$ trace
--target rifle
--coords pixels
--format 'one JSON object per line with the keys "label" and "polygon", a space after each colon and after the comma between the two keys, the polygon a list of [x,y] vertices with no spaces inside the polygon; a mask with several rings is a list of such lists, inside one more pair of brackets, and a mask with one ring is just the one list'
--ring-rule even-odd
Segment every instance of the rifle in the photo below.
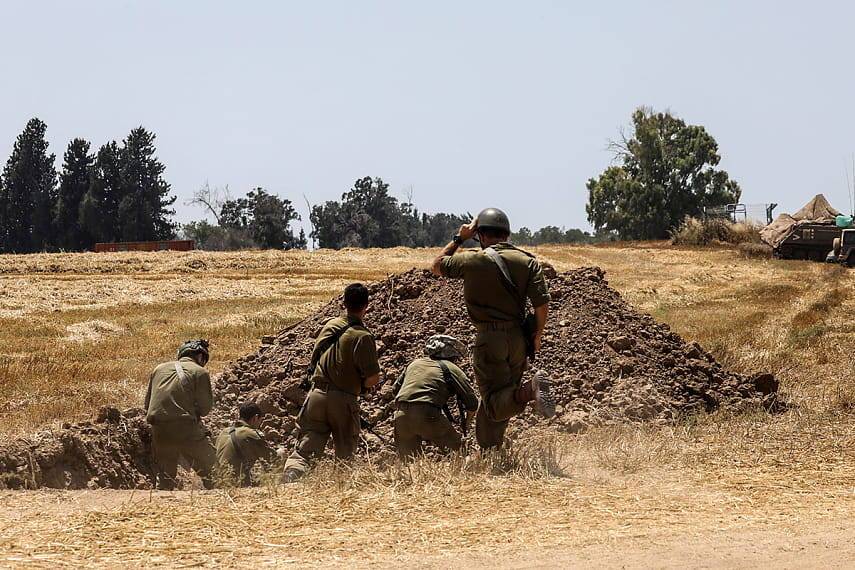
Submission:
{"label": "rifle", "polygon": [[[466,424],[465,407],[459,395],[455,394],[458,410],[461,431],[464,438],[467,436],[468,429]],[[451,377],[451,373],[448,367],[440,358],[436,360],[442,371],[443,378],[450,391],[454,391]],[[454,420],[447,403],[442,408],[443,412],[446,416],[450,423],[454,424]]]}
{"label": "rifle", "polygon": [[388,446],[390,445],[388,441],[374,430],[374,425],[370,424],[366,419],[360,416],[359,421],[361,428],[364,429],[379,439],[384,445]]}

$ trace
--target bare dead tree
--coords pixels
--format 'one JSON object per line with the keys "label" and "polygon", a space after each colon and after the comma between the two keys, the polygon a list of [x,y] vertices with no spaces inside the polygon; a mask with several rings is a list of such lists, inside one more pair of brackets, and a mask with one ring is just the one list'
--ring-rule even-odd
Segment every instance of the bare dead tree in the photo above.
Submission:
{"label": "bare dead tree", "polygon": [[219,226],[220,220],[220,212],[224,203],[230,199],[230,194],[228,185],[222,188],[216,187],[212,188],[207,180],[203,186],[193,192],[193,197],[185,204],[198,206],[210,212],[214,216]]}
{"label": "bare dead tree", "polygon": [[307,206],[308,212],[308,217],[310,225],[311,231],[310,236],[312,240],[312,249],[315,250],[316,241],[315,234],[316,236],[315,227],[312,221],[312,206],[309,201],[305,193],[302,194],[302,195]]}

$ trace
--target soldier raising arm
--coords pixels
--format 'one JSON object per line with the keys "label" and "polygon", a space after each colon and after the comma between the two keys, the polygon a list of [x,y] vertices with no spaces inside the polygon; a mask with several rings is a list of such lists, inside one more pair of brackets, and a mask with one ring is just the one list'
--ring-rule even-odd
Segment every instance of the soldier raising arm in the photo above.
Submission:
{"label": "soldier raising arm", "polygon": [[[495,208],[489,208],[482,211],[472,223],[463,226],[432,264],[433,274],[463,280],[464,298],[469,315],[478,332],[473,354],[473,366],[482,400],[476,418],[476,438],[482,449],[501,446],[509,419],[523,412],[528,402],[533,401],[538,411],[547,418],[554,414],[554,403],[551,396],[549,381],[539,373],[523,384],[522,377],[527,367],[527,356],[532,357],[540,350],[544,328],[547,322],[549,294],[540,264],[534,256],[507,242],[511,232],[509,221],[505,213]],[[475,235],[479,237],[482,251],[456,254],[461,244]],[[533,330],[528,330],[524,320],[527,300],[531,301],[535,313]]]}

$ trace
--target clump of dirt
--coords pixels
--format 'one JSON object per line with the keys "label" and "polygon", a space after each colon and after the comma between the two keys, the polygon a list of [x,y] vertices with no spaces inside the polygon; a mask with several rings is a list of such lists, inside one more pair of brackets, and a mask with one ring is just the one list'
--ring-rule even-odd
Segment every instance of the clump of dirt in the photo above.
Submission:
{"label": "clump of dirt", "polygon": [[[579,433],[591,425],[643,421],[672,422],[680,416],[719,408],[774,404],[778,383],[769,373],[751,377],[726,371],[698,343],[689,343],[648,315],[637,313],[609,286],[600,268],[583,268],[558,275],[549,267],[547,273],[551,295],[549,324],[534,368],[544,369],[554,380],[557,415],[546,422],[529,411],[511,421],[508,434],[511,438],[531,425],[546,423],[567,432]],[[0,487],[144,487],[151,484],[150,433],[139,409],[122,415],[112,408],[99,414],[100,423],[87,423],[0,446]],[[452,334],[471,345],[476,333],[465,311],[461,284],[432,276],[428,271],[414,269],[369,286],[371,302],[365,323],[376,337],[381,365],[389,385],[365,395],[362,414],[385,440],[391,443],[393,406],[389,386],[411,360],[422,355],[426,338],[437,333]],[[293,326],[263,339],[261,349],[232,363],[214,382],[215,409],[205,422],[213,434],[233,420],[238,404],[254,400],[266,415],[262,428],[273,443],[292,446],[296,436],[296,416],[306,394],[299,388],[316,338],[326,320],[340,314],[340,298]],[[376,449],[385,445],[372,434],[366,434],[366,444]],[[470,362],[460,365],[475,381]]]}
{"label": "clump of dirt", "polygon": [[103,407],[93,421],[63,426],[58,430],[41,432],[31,437],[18,439],[0,447],[0,489],[24,489],[44,487],[73,489],[98,488],[149,488],[153,481],[153,467],[151,457],[151,432],[141,409],[133,409],[122,412],[115,408]]}

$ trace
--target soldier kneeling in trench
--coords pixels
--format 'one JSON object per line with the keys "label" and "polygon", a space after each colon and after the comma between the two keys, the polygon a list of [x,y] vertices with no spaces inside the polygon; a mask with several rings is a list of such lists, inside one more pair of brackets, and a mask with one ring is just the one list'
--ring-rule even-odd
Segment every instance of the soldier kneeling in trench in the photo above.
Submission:
{"label": "soldier kneeling in trench", "polygon": [[478,399],[467,376],[453,361],[462,359],[466,352],[465,346],[456,338],[445,335],[435,335],[428,339],[425,349],[427,356],[413,361],[400,376],[393,387],[397,411],[394,416],[394,428],[395,444],[400,458],[406,459],[420,452],[424,441],[428,441],[441,448],[448,450],[458,450],[461,446],[461,435],[454,429],[448,409],[448,399],[455,394],[465,411],[460,430],[465,431],[478,406]]}
{"label": "soldier kneeling in trench", "polygon": [[185,342],[177,349],[177,360],[161,364],[152,372],[145,400],[146,419],[151,426],[154,457],[158,469],[156,485],[158,489],[175,489],[178,462],[181,457],[187,459],[196,473],[201,477],[205,488],[213,488],[211,473],[216,461],[215,451],[200,420],[212,410],[213,398],[209,374],[205,367],[209,359],[209,341],[200,339]]}
{"label": "soldier kneeling in trench", "polygon": [[244,403],[239,408],[239,419],[231,426],[224,428],[220,433],[216,441],[216,450],[218,466],[223,473],[233,475],[241,486],[252,486],[253,482],[251,474],[253,467],[258,460],[269,461],[274,453],[262,434],[258,430],[263,419],[263,414],[257,403]]}

